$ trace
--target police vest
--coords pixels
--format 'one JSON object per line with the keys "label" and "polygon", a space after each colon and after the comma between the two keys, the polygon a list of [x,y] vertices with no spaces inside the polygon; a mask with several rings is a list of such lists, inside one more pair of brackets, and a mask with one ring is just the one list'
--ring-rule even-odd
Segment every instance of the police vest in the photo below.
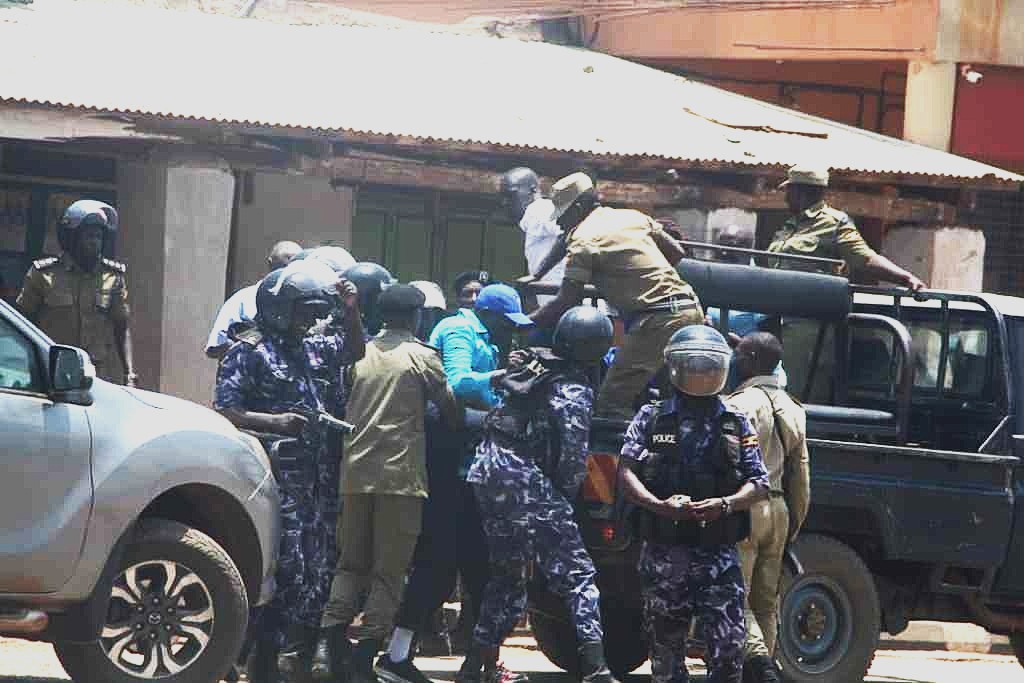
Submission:
{"label": "police vest", "polygon": [[498,445],[512,449],[523,459],[532,461],[549,479],[553,479],[561,456],[561,443],[547,407],[550,388],[556,382],[567,380],[586,382],[586,378],[572,368],[569,362],[555,356],[545,349],[534,349],[530,362],[509,372],[500,383],[506,397],[504,401],[488,413],[484,423],[489,435]]}
{"label": "police vest", "polygon": [[[742,424],[739,415],[729,411],[724,412],[720,419],[718,438],[712,444],[710,457],[700,462],[687,462],[679,439],[680,427],[678,414],[667,410],[667,403],[662,402],[646,437],[646,449],[650,454],[640,467],[639,478],[651,493],[662,500],[678,494],[686,495],[696,501],[733,495],[746,480],[739,468],[741,450]],[[642,508],[637,508],[632,522],[639,537],[659,543],[709,547],[736,543],[748,537],[750,532],[750,511],[737,511],[703,524],[694,520],[676,521]]]}

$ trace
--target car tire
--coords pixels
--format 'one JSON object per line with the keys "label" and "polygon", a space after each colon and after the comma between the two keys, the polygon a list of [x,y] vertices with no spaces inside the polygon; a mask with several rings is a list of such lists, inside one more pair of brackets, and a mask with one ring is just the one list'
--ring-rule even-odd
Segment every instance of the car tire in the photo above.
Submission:
{"label": "car tire", "polygon": [[100,638],[89,644],[58,642],[53,645],[58,657],[69,676],[78,683],[139,683],[153,678],[169,683],[205,683],[222,680],[232,665],[242,645],[248,621],[248,598],[241,575],[231,558],[213,539],[195,529],[170,520],[150,519],[138,523],[135,536],[126,550],[113,585],[104,628]]}
{"label": "car tire", "polygon": [[786,679],[795,683],[850,683],[863,681],[874,658],[880,637],[881,611],[874,579],[860,556],[846,544],[826,536],[809,534],[799,538],[793,549],[803,568],[803,574],[794,578],[790,572],[785,572],[780,602],[779,633],[776,656]]}
{"label": "car tire", "polygon": [[[604,642],[606,663],[615,676],[620,679],[641,666],[648,659],[648,649],[642,626],[642,614],[637,610],[624,610],[602,606],[602,623],[605,630]],[[579,673],[578,643],[574,626],[567,620],[556,618],[539,611],[530,611],[530,624],[539,649],[553,664],[575,676]]]}

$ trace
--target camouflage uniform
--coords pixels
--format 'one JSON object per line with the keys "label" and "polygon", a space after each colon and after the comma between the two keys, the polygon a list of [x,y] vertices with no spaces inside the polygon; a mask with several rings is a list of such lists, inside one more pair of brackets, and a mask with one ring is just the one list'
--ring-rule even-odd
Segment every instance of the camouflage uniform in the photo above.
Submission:
{"label": "camouflage uniform", "polygon": [[[737,546],[703,547],[647,542],[642,550],[639,568],[645,627],[651,649],[652,683],[682,683],[688,680],[685,658],[687,639],[692,619],[697,619],[699,636],[706,642],[709,667],[707,680],[711,683],[737,683],[740,679],[746,630],[744,616],[744,589]],[[705,414],[695,414],[677,397],[672,399],[679,422],[678,442],[691,472],[708,472],[726,407],[715,397],[712,410]],[[658,404],[647,404],[639,411],[628,429],[621,456],[638,465],[651,456],[646,448],[647,436],[659,411]],[[739,415],[741,426],[741,454],[738,468],[747,480],[767,489],[768,479],[754,431],[746,418]]]}
{"label": "camouflage uniform", "polygon": [[492,429],[488,431],[466,478],[474,487],[489,544],[492,575],[484,594],[479,619],[474,632],[474,641],[486,647],[500,646],[525,613],[527,597],[524,571],[529,561],[535,559],[551,590],[564,598],[574,619],[579,643],[601,641],[603,635],[599,612],[599,594],[594,579],[596,572],[575,524],[572,503],[585,476],[593,396],[592,388],[578,381],[563,379],[549,384],[547,403],[534,414],[533,424],[548,432],[553,451],[560,454],[546,475],[535,459],[546,457],[540,453],[525,453],[499,443]]}
{"label": "camouflage uniform", "polygon": [[[276,577],[277,589],[273,599],[261,616],[260,630],[269,636],[276,647],[284,647],[290,627],[297,625],[317,627],[330,590],[336,559],[335,526],[338,512],[340,463],[337,450],[330,447],[329,434],[312,424],[304,430],[296,443],[283,446],[276,467],[281,493],[282,528]],[[279,337],[247,335],[227,352],[219,366],[214,405],[219,410],[230,408],[272,414],[291,412],[308,413],[326,409],[335,414],[343,404],[340,379],[342,368],[347,362],[343,335],[337,334],[312,334],[303,340],[301,348],[287,346]]]}

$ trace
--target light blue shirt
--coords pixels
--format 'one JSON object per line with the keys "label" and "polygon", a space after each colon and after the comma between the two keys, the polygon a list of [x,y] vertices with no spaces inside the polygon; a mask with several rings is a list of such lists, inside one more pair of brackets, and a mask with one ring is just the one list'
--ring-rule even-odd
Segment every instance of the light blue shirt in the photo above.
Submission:
{"label": "light blue shirt", "polygon": [[500,354],[498,348],[490,342],[488,331],[473,311],[465,308],[439,322],[430,335],[429,344],[440,350],[448,383],[456,397],[477,408],[490,408],[497,404],[498,399],[491,385],[491,378],[498,367]]}
{"label": "light blue shirt", "polygon": [[259,285],[258,283],[239,290],[229,297],[221,307],[207,341],[207,349],[219,347],[229,342],[228,331],[231,325],[235,323],[253,321],[257,314],[256,295]]}

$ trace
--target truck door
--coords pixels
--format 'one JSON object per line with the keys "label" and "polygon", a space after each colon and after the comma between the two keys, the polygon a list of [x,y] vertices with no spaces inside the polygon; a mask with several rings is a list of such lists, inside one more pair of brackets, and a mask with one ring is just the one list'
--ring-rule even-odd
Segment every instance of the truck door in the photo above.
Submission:
{"label": "truck door", "polygon": [[45,393],[46,370],[40,347],[7,319],[0,317],[0,593],[44,593],[59,590],[72,574],[80,557],[92,504],[90,433],[85,407],[53,403]]}

